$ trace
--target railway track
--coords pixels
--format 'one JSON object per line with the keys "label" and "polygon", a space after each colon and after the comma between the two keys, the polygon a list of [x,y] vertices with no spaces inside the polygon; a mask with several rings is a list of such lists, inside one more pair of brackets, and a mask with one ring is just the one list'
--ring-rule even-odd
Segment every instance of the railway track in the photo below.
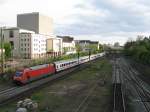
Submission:
{"label": "railway track", "polygon": [[[58,73],[46,78],[42,79],[38,81],[33,82],[21,87],[14,87],[10,88],[0,91],[0,106],[1,106],[8,103],[9,102],[19,97],[23,97],[27,95],[29,93],[34,91],[35,90],[48,83],[52,83],[52,82],[61,78],[65,76],[68,76],[69,74],[69,73],[77,71],[77,70],[87,68],[85,67],[89,66],[90,62],[85,63],[83,64],[69,69]],[[93,62],[96,60],[91,61]]]}
{"label": "railway track", "polygon": [[133,94],[137,94],[138,97],[136,98],[140,100],[138,101],[140,106],[141,106],[142,109],[143,107],[143,112],[150,112],[150,102],[149,104],[150,100],[150,89],[148,89],[148,86],[138,77],[139,73],[136,71],[128,64],[123,60],[122,60],[119,66],[120,66],[121,69],[120,70],[122,73],[124,77],[128,82],[134,89],[136,93]]}
{"label": "railway track", "polygon": [[[79,104],[80,105],[75,106],[75,109],[73,109],[73,112],[85,112],[89,109],[90,105],[91,103],[92,105],[92,101],[93,101],[95,96],[93,95],[96,90],[99,86],[98,83],[99,83],[99,79],[100,79],[98,74],[100,73],[96,73],[97,75],[96,74],[97,78],[96,77],[95,81],[93,81],[90,88],[88,88],[89,90],[85,96],[81,101]],[[105,71],[104,71],[100,74],[104,76],[104,79],[103,80],[107,79],[106,78],[106,76],[107,72]],[[103,62],[103,65],[98,69],[102,69],[105,64]]]}
{"label": "railway track", "polygon": [[122,85],[122,79],[119,68],[117,62],[118,61],[115,61],[113,71],[113,105],[114,103],[113,108],[113,112],[126,112],[125,101],[123,90]]}

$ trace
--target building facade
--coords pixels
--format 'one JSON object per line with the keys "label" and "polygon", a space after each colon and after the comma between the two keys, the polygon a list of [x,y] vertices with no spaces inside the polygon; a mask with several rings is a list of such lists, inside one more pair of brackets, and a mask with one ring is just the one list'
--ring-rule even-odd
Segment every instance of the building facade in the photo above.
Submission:
{"label": "building facade", "polygon": [[35,33],[33,32],[28,30],[20,29],[16,27],[6,27],[8,28],[4,28],[3,31],[4,38],[4,42],[7,42],[11,44],[13,51],[12,49],[12,53],[13,57],[20,57],[20,34],[23,33]]}
{"label": "building facade", "polygon": [[51,35],[53,34],[53,22],[52,18],[49,17],[41,14],[38,12],[34,12],[32,13],[18,14],[17,17],[17,27],[24,29],[30,30],[33,31],[38,34]]}
{"label": "building facade", "polygon": [[76,53],[76,48],[74,38],[69,36],[58,36],[56,37],[62,38],[63,44],[63,53],[66,54],[72,54]]}
{"label": "building facade", "polygon": [[62,46],[63,48],[62,39],[60,38],[55,37],[47,39],[47,45],[46,43],[47,53],[49,55],[61,55],[62,53]]}
{"label": "building facade", "polygon": [[89,51],[90,40],[75,40],[75,42],[76,46],[80,47],[80,50],[84,52]]}
{"label": "building facade", "polygon": [[21,57],[26,58],[30,58],[32,59],[45,57],[46,55],[46,41],[48,37],[44,35],[39,34],[25,33],[21,33],[20,36],[20,51]]}
{"label": "building facade", "polygon": [[85,52],[89,52],[89,50],[96,50],[94,51],[99,50],[100,44],[98,41],[82,40],[76,40],[75,42],[76,46],[79,46],[81,51]]}

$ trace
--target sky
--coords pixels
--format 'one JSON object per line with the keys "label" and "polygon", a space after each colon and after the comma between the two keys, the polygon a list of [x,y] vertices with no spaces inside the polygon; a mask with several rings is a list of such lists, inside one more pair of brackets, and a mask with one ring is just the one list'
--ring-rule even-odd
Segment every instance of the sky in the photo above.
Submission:
{"label": "sky", "polygon": [[76,39],[96,40],[101,42],[102,43],[108,43],[112,44],[115,42],[119,42],[122,46],[126,41],[130,39],[134,39],[139,35],[148,35],[150,31],[150,1],[148,0],[0,0],[0,26],[16,26],[16,15],[22,13],[39,12],[45,15],[52,17],[54,22],[54,34],[57,35],[68,35],[72,36]]}

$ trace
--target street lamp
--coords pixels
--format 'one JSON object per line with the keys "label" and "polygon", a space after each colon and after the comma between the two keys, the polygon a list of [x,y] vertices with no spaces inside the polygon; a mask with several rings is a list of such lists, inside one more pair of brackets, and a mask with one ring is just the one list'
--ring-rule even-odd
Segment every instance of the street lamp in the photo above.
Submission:
{"label": "street lamp", "polygon": [[79,54],[80,55],[78,50],[78,66],[79,64],[79,56],[80,58]]}
{"label": "street lamp", "polygon": [[3,53],[4,47],[4,37],[3,32],[3,28],[2,26],[0,30],[1,44],[1,71],[3,75],[4,71],[4,51]]}
{"label": "street lamp", "polygon": [[90,47],[89,50],[89,60],[90,62],[91,51]]}

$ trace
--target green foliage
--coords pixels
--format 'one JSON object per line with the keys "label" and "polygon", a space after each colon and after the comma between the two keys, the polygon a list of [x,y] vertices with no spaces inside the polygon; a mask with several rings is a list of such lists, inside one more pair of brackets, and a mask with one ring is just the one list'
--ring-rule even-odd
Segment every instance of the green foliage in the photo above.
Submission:
{"label": "green foliage", "polygon": [[124,47],[124,50],[125,54],[131,56],[138,61],[140,61],[146,64],[150,64],[150,38],[145,38],[143,39],[138,39],[135,41],[127,42]]}
{"label": "green foliage", "polygon": [[77,53],[78,52],[82,51],[82,49],[80,45],[79,44],[75,44],[77,45],[75,46],[76,48]]}
{"label": "green foliage", "polygon": [[6,58],[10,58],[11,56],[11,49],[12,51],[11,44],[9,43],[4,43],[5,54]]}
{"label": "green foliage", "polygon": [[3,45],[3,49],[5,49],[5,56],[6,58],[10,58],[11,56],[11,54],[12,48],[10,43],[4,43],[2,44],[4,45],[0,44],[0,49]]}
{"label": "green foliage", "polygon": [[89,48],[93,54],[97,53],[98,49],[98,45],[96,44],[91,44],[93,45],[89,45]]}

